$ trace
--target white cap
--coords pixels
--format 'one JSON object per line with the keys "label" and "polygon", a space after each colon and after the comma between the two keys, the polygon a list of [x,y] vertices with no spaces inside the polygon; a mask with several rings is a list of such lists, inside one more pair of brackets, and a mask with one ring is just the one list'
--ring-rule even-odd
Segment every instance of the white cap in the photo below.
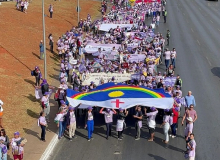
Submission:
{"label": "white cap", "polygon": [[187,120],[191,122],[193,121],[192,117],[187,117]]}

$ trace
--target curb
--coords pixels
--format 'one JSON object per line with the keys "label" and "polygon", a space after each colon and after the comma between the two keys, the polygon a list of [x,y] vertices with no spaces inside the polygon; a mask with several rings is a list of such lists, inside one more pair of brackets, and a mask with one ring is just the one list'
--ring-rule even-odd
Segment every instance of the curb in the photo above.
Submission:
{"label": "curb", "polygon": [[58,139],[57,134],[55,134],[49,144],[44,152],[41,157],[40,160],[47,160],[52,152],[58,141]]}

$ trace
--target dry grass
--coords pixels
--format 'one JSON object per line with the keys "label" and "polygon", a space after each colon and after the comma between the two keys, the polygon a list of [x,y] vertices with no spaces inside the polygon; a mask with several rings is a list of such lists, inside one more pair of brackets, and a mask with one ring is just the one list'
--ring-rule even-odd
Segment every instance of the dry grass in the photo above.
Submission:
{"label": "dry grass", "polygon": [[[37,1],[33,0],[28,7],[27,14],[19,12],[15,8],[15,2],[4,2],[0,7],[0,13],[1,17],[0,24],[0,44],[2,48],[0,46],[0,98],[4,103],[4,122],[3,124],[9,136],[11,137],[13,132],[17,130],[24,134],[24,128],[30,128],[36,121],[40,108],[39,102],[35,99],[33,86],[35,79],[31,77],[30,72],[36,65],[40,67],[43,73],[43,62],[37,58],[39,54],[39,43],[42,38],[42,16],[41,1]],[[55,41],[61,35],[71,28],[77,22],[76,1],[69,0],[62,0],[60,1],[45,1],[45,14],[49,15],[48,8],[50,3],[54,5],[54,14],[52,19],[45,17],[46,27],[46,34],[52,33]],[[100,6],[100,2],[87,0],[80,0],[81,8],[80,18],[86,18],[87,14],[91,14],[93,19],[96,19],[96,15],[100,15],[98,9]],[[53,75],[57,75],[55,69],[59,69],[58,62],[54,59],[52,53],[47,52],[48,79],[49,83],[53,83]]]}

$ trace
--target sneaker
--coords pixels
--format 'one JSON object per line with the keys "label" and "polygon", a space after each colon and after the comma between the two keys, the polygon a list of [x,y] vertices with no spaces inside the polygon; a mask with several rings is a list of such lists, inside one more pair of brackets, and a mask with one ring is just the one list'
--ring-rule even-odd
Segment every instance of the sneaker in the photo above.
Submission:
{"label": "sneaker", "polygon": [[135,140],[140,140],[140,138],[135,138]]}
{"label": "sneaker", "polygon": [[90,141],[90,139],[87,140]]}
{"label": "sneaker", "polygon": [[171,137],[172,135],[173,134],[168,135]]}
{"label": "sneaker", "polygon": [[175,138],[177,136],[172,135],[172,138]]}
{"label": "sneaker", "polygon": [[122,138],[118,138],[118,140],[122,140]]}
{"label": "sneaker", "polygon": [[106,137],[106,140],[108,140],[108,137]]}
{"label": "sneaker", "polygon": [[92,140],[95,138],[91,137],[91,141]]}
{"label": "sneaker", "polygon": [[71,141],[72,141],[72,138],[68,139]]}
{"label": "sneaker", "polygon": [[76,139],[78,137],[74,135],[73,138]]}

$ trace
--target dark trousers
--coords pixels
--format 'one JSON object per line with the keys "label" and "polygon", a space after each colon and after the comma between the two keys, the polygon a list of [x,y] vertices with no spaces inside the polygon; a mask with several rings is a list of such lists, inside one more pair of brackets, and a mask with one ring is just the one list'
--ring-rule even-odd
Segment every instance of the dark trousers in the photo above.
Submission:
{"label": "dark trousers", "polygon": [[41,130],[42,128],[41,135],[41,140],[45,140],[46,130],[46,126],[41,125]]}
{"label": "dark trousers", "polygon": [[167,45],[169,45],[169,38],[167,38]]}
{"label": "dark trousers", "polygon": [[50,18],[52,18],[53,12],[50,12]]}
{"label": "dark trousers", "polygon": [[172,135],[176,136],[176,131],[177,123],[173,123],[171,126]]}
{"label": "dark trousers", "polygon": [[21,6],[21,12],[25,11],[24,10],[24,6]]}
{"label": "dark trousers", "polygon": [[123,130],[122,131],[118,131],[118,138],[122,138]]}
{"label": "dark trousers", "polygon": [[53,53],[53,44],[50,44],[50,52]]}
{"label": "dark trousers", "polygon": [[164,23],[166,23],[166,16],[164,16]]}
{"label": "dark trousers", "polygon": [[40,76],[37,76],[35,77],[36,81],[35,85],[38,86],[40,85]]}
{"label": "dark trousers", "polygon": [[167,61],[165,58],[165,64],[167,70],[169,66],[169,58]]}
{"label": "dark trousers", "polygon": [[106,134],[107,137],[111,136],[112,124],[112,122],[108,123],[106,123],[106,129],[107,127]]}
{"label": "dark trousers", "polygon": [[66,70],[67,75],[68,79],[67,77],[67,83],[69,80],[69,70]]}
{"label": "dark trousers", "polygon": [[175,58],[173,58],[172,60],[171,58],[171,63],[175,69]]}
{"label": "dark trousers", "polygon": [[160,15],[160,12],[158,10],[157,15],[161,16]]}
{"label": "dark trousers", "polygon": [[162,59],[163,55],[162,53],[159,60],[159,63],[162,63]]}

